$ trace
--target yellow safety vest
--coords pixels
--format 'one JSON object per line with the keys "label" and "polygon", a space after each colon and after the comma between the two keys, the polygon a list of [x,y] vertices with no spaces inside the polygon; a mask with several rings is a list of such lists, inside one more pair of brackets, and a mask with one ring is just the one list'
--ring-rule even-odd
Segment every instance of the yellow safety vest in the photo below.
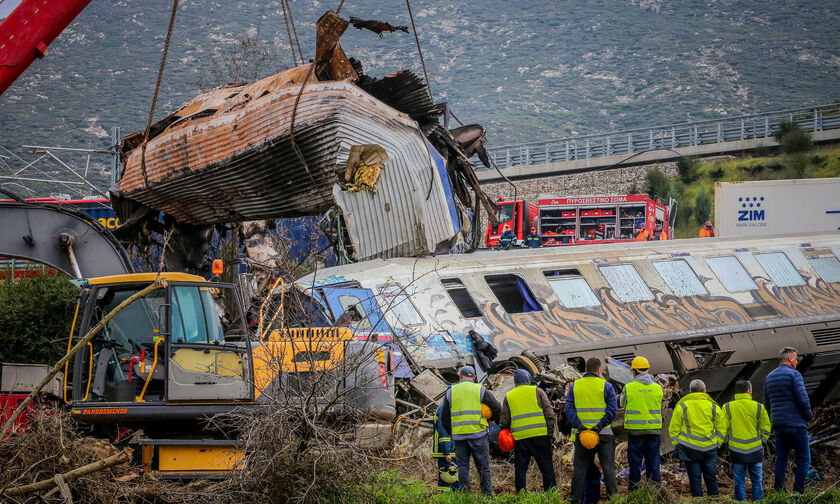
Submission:
{"label": "yellow safety vest", "polygon": [[538,402],[536,386],[532,385],[519,385],[506,394],[506,400],[510,410],[511,418],[511,430],[514,440],[524,439],[539,436],[548,436],[547,423],[543,411]]}
{"label": "yellow safety vest", "polygon": [[724,413],[717,411],[721,408],[705,393],[698,392],[689,394],[679,401],[673,412],[669,429],[672,444],[679,444],[698,451],[710,451],[716,449],[722,443],[726,433],[726,419]]}
{"label": "yellow safety vest", "polygon": [[[434,423],[433,446],[433,451],[432,456],[435,458],[442,458],[448,455],[455,457],[454,451],[447,453],[443,453],[441,449],[441,443],[452,443],[451,442],[451,437],[447,436],[445,437],[439,436],[437,428],[438,423],[439,419],[436,411],[434,415]],[[452,444],[449,446],[455,448]]]}
{"label": "yellow safety vest", "polygon": [[464,435],[477,433],[485,430],[488,425],[487,421],[483,418],[481,408],[481,385],[470,381],[463,381],[452,386],[450,390],[451,394],[450,398],[452,435]]}
{"label": "yellow safety vest", "polygon": [[738,453],[747,454],[762,450],[762,440],[768,440],[770,432],[770,422],[768,414],[762,404],[753,400],[750,394],[743,393],[735,395],[735,400],[725,404],[724,409],[726,413],[729,425],[726,437],[728,441],[730,450]]}
{"label": "yellow safety vest", "polygon": [[[604,393],[606,382],[603,378],[592,376],[585,376],[573,382],[574,405],[578,418],[583,425],[588,428],[594,428],[606,414],[606,404]],[[605,434],[612,434],[611,426],[607,425],[600,431]],[[576,439],[577,429],[573,429],[571,438],[572,442]]]}
{"label": "yellow safety vest", "polygon": [[624,424],[625,429],[630,430],[661,429],[662,423],[661,405],[664,393],[661,386],[657,383],[644,384],[633,380],[625,386],[627,401],[625,409]]}

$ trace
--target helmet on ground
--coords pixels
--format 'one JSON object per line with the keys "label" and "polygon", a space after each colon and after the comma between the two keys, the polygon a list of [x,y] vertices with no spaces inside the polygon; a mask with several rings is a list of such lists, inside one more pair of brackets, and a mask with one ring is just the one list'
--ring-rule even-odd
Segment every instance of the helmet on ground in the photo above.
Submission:
{"label": "helmet on ground", "polygon": [[450,463],[448,467],[440,469],[440,479],[446,483],[450,484],[454,483],[458,481],[458,473],[457,466],[454,461]]}
{"label": "helmet on ground", "polygon": [[504,429],[499,432],[499,436],[498,440],[500,449],[504,452],[511,452],[514,447],[514,439],[512,433],[510,429]]}
{"label": "helmet on ground", "polygon": [[631,369],[637,370],[648,369],[650,368],[650,363],[645,357],[641,356],[636,356],[632,361],[631,365]]}
{"label": "helmet on ground", "polygon": [[599,443],[600,439],[598,433],[591,430],[587,430],[579,433],[579,438],[582,446],[587,449],[594,449]]}
{"label": "helmet on ground", "polygon": [[492,413],[490,409],[486,404],[482,403],[481,405],[482,417],[486,419],[487,419],[491,418],[492,414]]}

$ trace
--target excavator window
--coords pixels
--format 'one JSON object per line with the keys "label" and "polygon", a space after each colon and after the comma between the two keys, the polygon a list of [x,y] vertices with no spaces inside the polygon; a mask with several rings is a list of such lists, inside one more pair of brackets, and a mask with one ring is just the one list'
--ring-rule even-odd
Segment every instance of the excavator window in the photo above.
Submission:
{"label": "excavator window", "polygon": [[[161,308],[166,299],[164,289],[159,289],[129,305],[108,321],[105,326],[93,339],[89,381],[86,385],[85,396],[90,400],[104,400],[121,402],[133,400],[143,383],[142,379],[131,379],[134,371],[132,357],[147,354],[151,355],[155,341],[165,330],[161,316],[162,312]],[[97,323],[117,306],[144,287],[133,285],[99,287],[95,293],[96,302],[90,327]]]}

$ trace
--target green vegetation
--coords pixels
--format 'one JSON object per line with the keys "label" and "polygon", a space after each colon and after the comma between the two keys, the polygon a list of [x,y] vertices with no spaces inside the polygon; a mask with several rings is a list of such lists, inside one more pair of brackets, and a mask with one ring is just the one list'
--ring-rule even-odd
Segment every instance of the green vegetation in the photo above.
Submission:
{"label": "green vegetation", "polygon": [[787,120],[781,122],[778,129],[773,135],[776,141],[779,142],[781,151],[788,154],[800,153],[809,150],[813,146],[810,134],[802,129],[798,124],[792,121]]}
{"label": "green vegetation", "polygon": [[[490,497],[475,493],[438,493],[427,483],[415,477],[407,477],[397,469],[376,474],[369,482],[363,485],[355,502],[377,504],[418,504],[431,502],[441,504],[562,504],[569,502],[560,496],[561,492],[552,491],[547,493],[529,491],[518,494],[505,493]],[[666,489],[658,489],[649,485],[644,485],[632,493],[616,495],[607,504],[673,504],[732,503],[736,502],[729,494],[711,498],[687,498],[681,497]],[[767,494],[763,502],[770,504],[790,503],[795,504],[840,504],[840,490],[830,489],[824,492],[815,490],[803,495],[790,494],[783,492],[775,492]]]}
{"label": "green vegetation", "polygon": [[8,362],[53,364],[64,355],[74,312],[78,290],[64,274],[49,276],[43,275],[32,278],[10,279],[8,273],[5,280],[0,280],[0,333],[3,337],[3,345],[0,345],[0,362]]}
{"label": "green vegetation", "polygon": [[658,197],[661,199],[665,199],[670,191],[670,183],[666,175],[658,168],[652,168],[647,171],[645,179],[646,183],[645,187],[645,191],[651,198]]}
{"label": "green vegetation", "polygon": [[[651,179],[656,183],[656,194],[661,195],[668,194],[679,201],[675,238],[696,237],[698,229],[707,218],[714,219],[714,182],[722,182],[836,177],[840,177],[840,149],[834,147],[812,150],[805,152],[783,153],[768,155],[766,149],[760,149],[748,157],[719,161],[679,160],[677,169],[680,175],[668,181],[667,189],[662,186],[661,178],[665,175],[658,169],[650,170],[646,176],[649,190]],[[708,211],[705,210],[708,199]],[[659,174],[651,174],[652,170]]]}

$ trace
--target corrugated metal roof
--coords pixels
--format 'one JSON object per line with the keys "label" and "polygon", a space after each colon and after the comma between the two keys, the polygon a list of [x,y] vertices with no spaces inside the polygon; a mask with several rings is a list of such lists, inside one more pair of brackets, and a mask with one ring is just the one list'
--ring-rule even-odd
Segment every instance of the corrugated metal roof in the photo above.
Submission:
{"label": "corrugated metal roof", "polygon": [[[218,90],[199,96],[161,122],[160,132],[148,143],[145,156],[146,176],[144,180],[139,146],[128,154],[119,194],[171,215],[183,223],[204,224],[321,214],[337,203],[343,210],[356,259],[422,254],[435,250],[436,245],[451,238],[459,230],[449,211],[451,196],[442,182],[441,174],[415,121],[345,81],[310,82],[303,90],[297,109],[293,135],[299,154],[290,140],[291,114],[307,69],[305,65],[249,85]],[[390,159],[383,168],[378,192],[347,193],[340,185],[351,145],[374,144],[384,147]]]}

